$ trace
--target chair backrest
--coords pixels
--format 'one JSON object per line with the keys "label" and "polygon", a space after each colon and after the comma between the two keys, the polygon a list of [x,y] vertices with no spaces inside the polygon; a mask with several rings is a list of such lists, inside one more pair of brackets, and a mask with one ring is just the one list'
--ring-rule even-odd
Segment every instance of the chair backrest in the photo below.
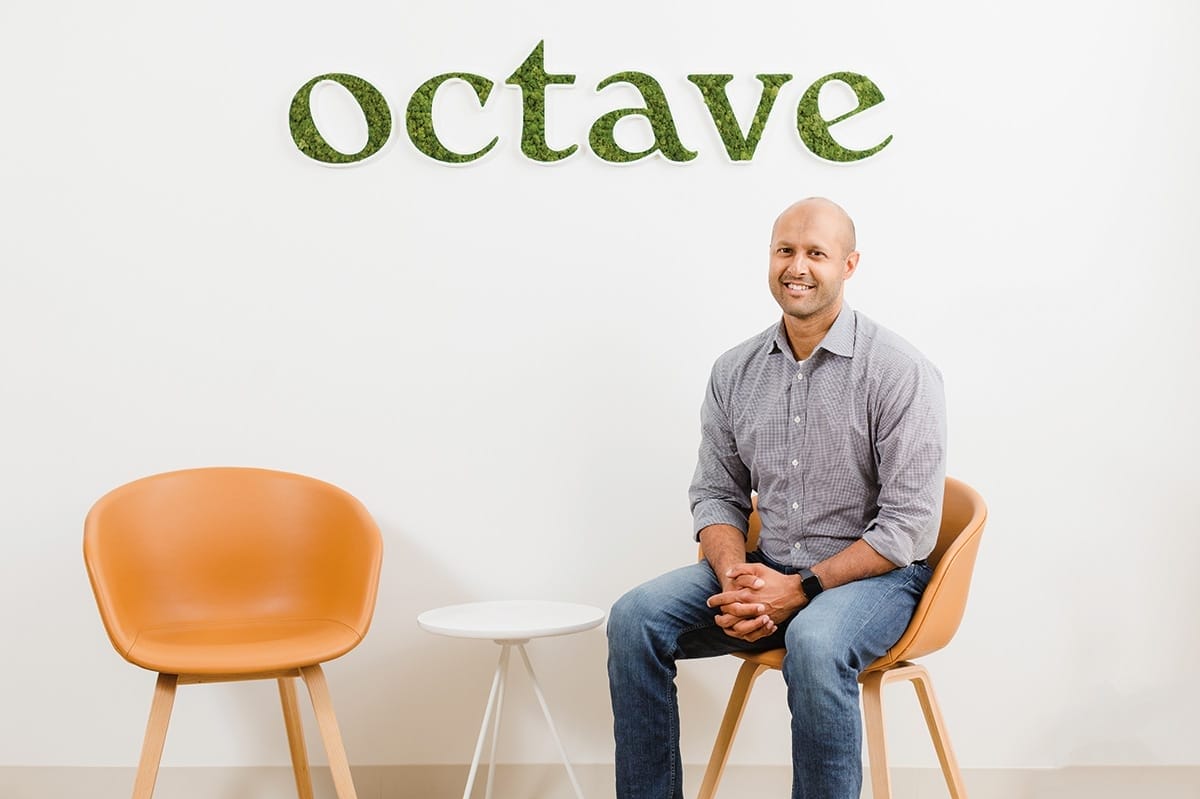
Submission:
{"label": "chair backrest", "polygon": [[[987,511],[982,497],[970,486],[952,477],[947,477],[938,540],[928,559],[933,570],[930,581],[905,632],[887,654],[870,665],[868,671],[884,668],[899,661],[915,658],[942,648],[949,642],[957,630],[962,618],[981,536],[986,523]],[[757,511],[750,515],[746,550],[751,551],[757,547],[761,524]]]}
{"label": "chair backrest", "polygon": [[177,471],[150,476],[114,489],[95,503],[85,521],[84,558],[104,625],[114,646],[125,656],[140,631],[182,624],[319,618],[338,622],[364,636],[374,611],[383,547],[378,527],[360,502],[338,487],[306,476],[262,469],[219,467]]}
{"label": "chair backrest", "polygon": [[887,654],[872,664],[868,670],[878,670],[897,662],[919,657],[942,648],[951,640],[958,628],[964,613],[970,584],[981,538],[987,519],[986,505],[979,493],[961,481],[947,476],[938,542],[928,559],[933,569],[930,581],[905,632]]}

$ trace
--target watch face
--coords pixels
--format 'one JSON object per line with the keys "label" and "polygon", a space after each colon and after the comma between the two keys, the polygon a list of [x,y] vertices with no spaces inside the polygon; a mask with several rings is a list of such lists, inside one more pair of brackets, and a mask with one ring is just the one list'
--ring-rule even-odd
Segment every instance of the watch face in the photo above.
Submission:
{"label": "watch face", "polygon": [[810,601],[822,592],[823,588],[818,577],[809,570],[805,569],[800,572],[802,579],[802,589],[806,596]]}

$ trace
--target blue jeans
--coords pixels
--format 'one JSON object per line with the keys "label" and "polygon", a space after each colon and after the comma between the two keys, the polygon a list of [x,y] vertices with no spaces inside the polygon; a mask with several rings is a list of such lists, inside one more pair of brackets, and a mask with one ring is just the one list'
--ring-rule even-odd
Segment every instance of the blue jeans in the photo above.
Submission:
{"label": "blue jeans", "polygon": [[[857,675],[901,636],[932,573],[926,564],[915,564],[878,576],[826,590],[772,635],[752,644],[728,636],[714,622],[715,611],[706,606],[706,600],[721,589],[708,563],[703,561],[670,572],[633,589],[614,604],[608,622],[609,654],[608,665],[616,747],[616,794],[619,799],[682,799],[682,765],[680,761],[678,704],[675,684],[676,660],[720,655],[732,652],[787,647],[783,668],[792,720],[793,799],[859,799],[862,780],[862,734]],[[754,552],[748,557],[785,573],[794,572]]]}

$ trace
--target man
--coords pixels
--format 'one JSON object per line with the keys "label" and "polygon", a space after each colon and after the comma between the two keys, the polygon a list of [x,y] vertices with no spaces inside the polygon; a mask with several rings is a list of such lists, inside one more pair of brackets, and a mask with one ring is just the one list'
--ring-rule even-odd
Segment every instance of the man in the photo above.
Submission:
{"label": "man", "polygon": [[[682,799],[678,712],[674,681],[677,659],[787,646],[783,671],[792,718],[793,799],[858,799],[862,785],[861,738],[857,675],[901,636],[931,575],[924,561],[937,539],[944,479],[945,415],[941,374],[915,348],[843,303],[843,285],[858,266],[854,226],[846,212],[828,199],[810,198],[788,207],[773,224],[768,286],[783,312],[782,321],[722,355],[714,365],[702,409],[702,438],[690,495],[695,530],[706,560],[667,573],[630,591],[613,606],[609,622],[609,669],[615,732],[618,799]],[[753,492],[763,526],[758,551],[745,553],[745,537]]]}

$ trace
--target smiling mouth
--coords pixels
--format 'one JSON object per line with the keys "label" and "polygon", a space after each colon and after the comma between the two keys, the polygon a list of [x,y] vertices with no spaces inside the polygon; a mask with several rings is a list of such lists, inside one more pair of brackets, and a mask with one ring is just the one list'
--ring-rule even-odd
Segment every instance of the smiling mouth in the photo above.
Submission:
{"label": "smiling mouth", "polygon": [[792,282],[785,282],[784,284],[786,288],[792,291],[803,292],[813,289],[815,287],[807,284]]}

